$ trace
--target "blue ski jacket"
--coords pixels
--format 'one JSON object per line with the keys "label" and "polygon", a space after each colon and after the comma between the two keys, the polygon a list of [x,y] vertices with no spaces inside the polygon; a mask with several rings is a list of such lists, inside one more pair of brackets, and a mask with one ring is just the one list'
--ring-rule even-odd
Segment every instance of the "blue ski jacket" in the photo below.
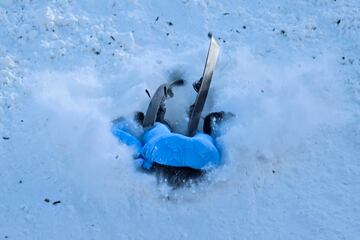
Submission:
{"label": "blue ski jacket", "polygon": [[128,127],[129,125],[122,122],[116,122],[112,128],[112,132],[119,141],[134,148],[135,152],[134,158],[136,159],[136,163],[146,169],[150,169],[154,162],[159,164],[177,167],[190,167],[196,169],[203,169],[207,167],[219,165],[220,163],[220,153],[216,147],[214,139],[209,135],[199,132],[193,137],[184,136],[184,135],[176,133],[172,133],[168,127],[162,123],[156,122],[154,126],[143,133],[143,135],[137,138],[130,132],[132,132]]}

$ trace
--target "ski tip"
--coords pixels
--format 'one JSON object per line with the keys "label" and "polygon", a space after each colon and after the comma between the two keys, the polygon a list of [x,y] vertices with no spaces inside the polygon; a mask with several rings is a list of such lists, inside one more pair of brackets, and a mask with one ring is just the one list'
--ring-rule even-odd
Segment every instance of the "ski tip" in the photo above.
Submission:
{"label": "ski tip", "polygon": [[219,46],[218,42],[216,40],[215,36],[210,32],[209,31],[208,36],[209,38],[211,43],[209,44],[216,44],[214,45]]}

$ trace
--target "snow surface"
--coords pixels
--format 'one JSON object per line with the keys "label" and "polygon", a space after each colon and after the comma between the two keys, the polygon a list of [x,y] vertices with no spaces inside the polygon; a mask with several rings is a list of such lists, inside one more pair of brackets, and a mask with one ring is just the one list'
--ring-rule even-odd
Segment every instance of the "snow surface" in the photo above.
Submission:
{"label": "snow surface", "polygon": [[[259,0],[255,1],[175,0],[74,1],[68,0],[1,0],[0,6],[0,239],[358,239],[360,235],[360,9],[359,0]],[[214,77],[208,109],[232,111],[237,117],[225,126],[223,135],[219,140],[224,148],[224,165],[209,174],[206,181],[189,189],[172,190],[164,184],[157,185],[154,177],[136,171],[131,161],[131,150],[118,143],[109,131],[109,122],[119,116],[130,117],[134,110],[145,110],[149,100],[144,92],[145,87],[152,92],[174,72],[191,82],[200,78],[208,45],[207,32],[213,32],[222,47],[220,59]],[[179,123],[184,122],[186,107],[195,99],[189,83],[187,88],[176,91],[175,99],[169,102],[168,118]]]}

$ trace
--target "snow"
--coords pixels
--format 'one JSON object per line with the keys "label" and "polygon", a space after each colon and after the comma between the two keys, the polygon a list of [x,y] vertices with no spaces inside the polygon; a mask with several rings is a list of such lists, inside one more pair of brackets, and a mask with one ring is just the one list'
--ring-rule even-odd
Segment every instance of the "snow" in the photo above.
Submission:
{"label": "snow", "polygon": [[[274,0],[262,1],[229,0],[225,1],[206,0],[148,1],[139,0],[111,1],[27,0],[19,1],[0,1],[0,238],[7,239],[331,239],[356,239],[360,234],[360,165],[360,114],[360,1],[301,0],[297,1]],[[221,49],[219,63],[215,72],[207,111],[227,110],[237,115],[224,128],[224,135],[218,140],[224,149],[224,165],[210,173],[204,182],[189,189],[172,190],[164,184],[158,184],[153,176],[136,171],[131,161],[131,150],[118,143],[109,130],[110,121],[119,116],[131,117],[134,110],[145,110],[149,101],[143,89],[153,91],[173,73],[184,77],[190,83],[200,77],[205,59],[208,43],[207,32],[212,32],[218,39]],[[175,89],[175,98],[169,102],[168,118],[179,123],[178,129],[183,130],[187,106],[195,99],[189,83],[185,89]]]}

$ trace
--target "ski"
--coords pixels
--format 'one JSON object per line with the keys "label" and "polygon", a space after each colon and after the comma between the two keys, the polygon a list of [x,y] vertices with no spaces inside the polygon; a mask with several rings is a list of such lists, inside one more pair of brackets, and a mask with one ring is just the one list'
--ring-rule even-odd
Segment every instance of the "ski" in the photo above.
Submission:
{"label": "ski", "polygon": [[143,126],[144,130],[152,127],[156,121],[162,122],[166,121],[164,119],[165,111],[166,111],[164,103],[167,98],[169,98],[173,97],[173,93],[172,88],[175,86],[180,86],[184,85],[184,80],[181,79],[173,81],[172,82],[160,85],[152,97],[145,115],[144,117]]}
{"label": "ski", "polygon": [[[209,90],[213,73],[216,65],[220,49],[218,44],[213,36],[211,36],[206,62],[201,80],[200,81],[201,84],[195,102],[191,111],[191,113],[187,131],[187,136],[193,137],[197,130],[200,119],[206,100]],[[194,87],[196,90],[195,86]]]}

